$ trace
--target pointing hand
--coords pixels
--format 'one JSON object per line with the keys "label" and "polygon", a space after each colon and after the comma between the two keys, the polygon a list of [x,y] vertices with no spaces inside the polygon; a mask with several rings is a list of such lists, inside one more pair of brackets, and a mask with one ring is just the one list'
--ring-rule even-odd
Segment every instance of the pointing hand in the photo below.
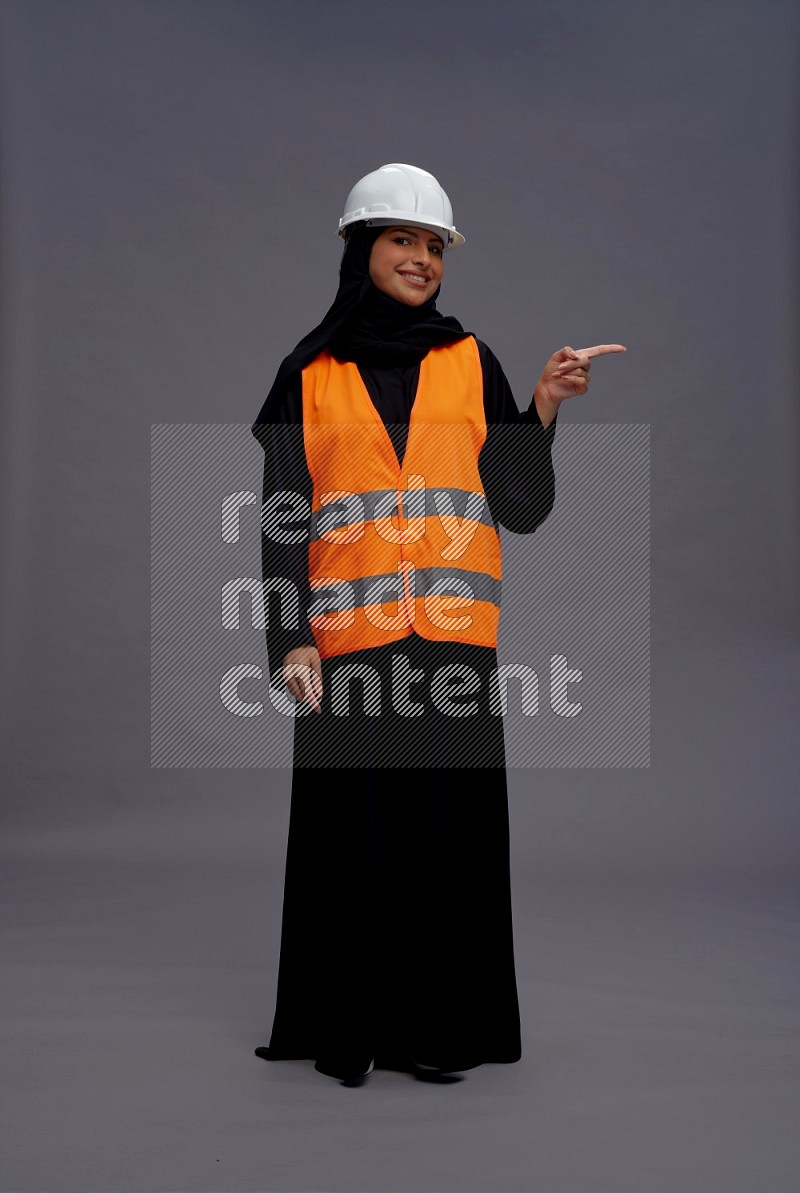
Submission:
{"label": "pointing hand", "polygon": [[620,344],[602,344],[575,350],[570,346],[566,346],[552,355],[548,361],[538,383],[538,387],[543,387],[547,398],[553,402],[559,402],[564,399],[587,392],[589,382],[589,375],[592,357],[611,353],[626,352],[626,347]]}

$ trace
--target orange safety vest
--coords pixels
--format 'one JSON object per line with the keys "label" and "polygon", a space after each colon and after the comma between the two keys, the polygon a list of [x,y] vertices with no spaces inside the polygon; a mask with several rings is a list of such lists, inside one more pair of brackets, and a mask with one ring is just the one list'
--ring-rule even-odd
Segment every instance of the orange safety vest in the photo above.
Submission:
{"label": "orange safety vest", "polygon": [[476,339],[470,337],[430,351],[422,360],[403,462],[399,465],[392,441],[354,362],[340,362],[324,351],[302,370],[304,442],[313,488],[309,551],[309,578],[312,596],[309,618],[321,658],[397,641],[416,631],[425,638],[497,646],[502,571],[499,529],[491,515],[478,471],[478,457],[486,436],[482,372]]}

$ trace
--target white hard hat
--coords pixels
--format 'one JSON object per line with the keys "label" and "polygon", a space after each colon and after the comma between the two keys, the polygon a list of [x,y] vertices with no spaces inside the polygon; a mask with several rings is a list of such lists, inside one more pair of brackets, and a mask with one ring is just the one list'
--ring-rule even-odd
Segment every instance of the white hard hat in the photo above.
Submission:
{"label": "white hard hat", "polygon": [[445,250],[463,245],[465,238],[456,229],[453,223],[452,208],[447,195],[433,175],[415,166],[401,163],[390,163],[359,179],[347,197],[343,216],[339,221],[338,235],[344,239],[347,227],[361,220],[371,226],[385,226],[401,223],[427,228],[442,237]]}

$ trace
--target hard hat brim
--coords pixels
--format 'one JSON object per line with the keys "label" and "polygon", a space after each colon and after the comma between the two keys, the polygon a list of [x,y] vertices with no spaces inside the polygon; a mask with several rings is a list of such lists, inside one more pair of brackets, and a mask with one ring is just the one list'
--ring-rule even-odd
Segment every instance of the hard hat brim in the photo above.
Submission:
{"label": "hard hat brim", "polygon": [[358,222],[363,222],[368,226],[391,226],[398,224],[424,228],[440,236],[444,244],[443,253],[465,244],[465,237],[453,227],[448,227],[430,222],[420,220],[417,213],[397,211],[388,216],[372,217],[366,217],[362,214],[348,218],[344,217],[339,221],[338,236],[344,239],[347,228]]}

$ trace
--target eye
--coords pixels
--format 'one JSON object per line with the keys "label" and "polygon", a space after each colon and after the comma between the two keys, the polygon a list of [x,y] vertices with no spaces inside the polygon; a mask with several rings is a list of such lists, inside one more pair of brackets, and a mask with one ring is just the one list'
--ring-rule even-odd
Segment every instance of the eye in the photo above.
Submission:
{"label": "eye", "polygon": [[429,251],[441,257],[443,250],[439,244],[429,245]]}
{"label": "eye", "polygon": [[398,244],[405,243],[407,244],[410,243],[410,238],[403,236],[398,236],[393,238],[393,242]]}

